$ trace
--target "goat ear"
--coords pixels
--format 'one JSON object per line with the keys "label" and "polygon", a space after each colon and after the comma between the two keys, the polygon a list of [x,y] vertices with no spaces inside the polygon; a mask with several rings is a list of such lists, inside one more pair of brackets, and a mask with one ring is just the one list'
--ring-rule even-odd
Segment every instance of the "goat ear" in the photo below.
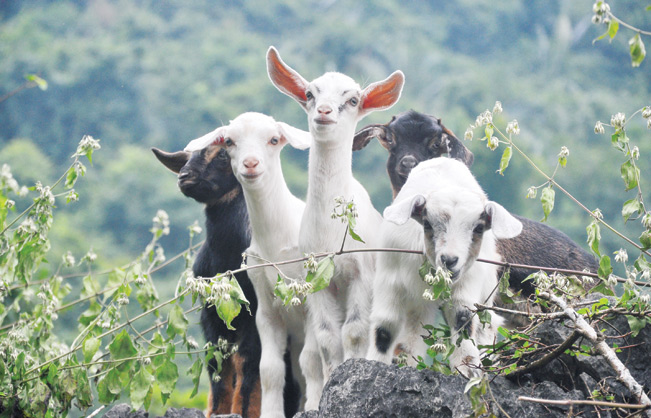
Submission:
{"label": "goat ear", "polygon": [[304,150],[310,147],[312,141],[312,137],[310,133],[294,127],[283,122],[277,122],[279,128],[283,136],[292,147],[302,150]]}
{"label": "goat ear", "polygon": [[203,149],[213,144],[220,144],[224,142],[224,135],[226,131],[226,127],[222,126],[207,134],[201,137],[195,139],[189,142],[183,150],[187,152],[192,152]]}
{"label": "goat ear", "polygon": [[283,62],[277,50],[271,45],[267,52],[267,69],[268,75],[272,83],[283,93],[291,97],[299,103],[305,109],[307,100],[305,93],[308,83],[300,74]]}
{"label": "goat ear", "polygon": [[492,231],[496,238],[501,239],[506,239],[518,236],[522,230],[522,223],[511,214],[502,206],[495,202],[490,201],[485,205],[485,210],[489,218]]}
{"label": "goat ear", "polygon": [[360,114],[360,118],[373,111],[387,109],[394,105],[399,100],[403,87],[405,78],[403,73],[398,70],[392,74],[385,80],[373,83],[364,89],[361,96]]}
{"label": "goat ear", "polygon": [[466,147],[463,144],[450,130],[446,128],[441,124],[441,126],[443,129],[443,136],[447,146],[449,156],[462,162],[468,167],[471,167],[474,161],[474,154]]}
{"label": "goat ear", "polygon": [[426,200],[424,196],[419,194],[409,198],[407,198],[393,204],[385,209],[383,213],[384,219],[398,225],[404,225],[411,217],[420,223],[422,223],[422,218],[425,214],[426,210],[425,208]]}
{"label": "goat ear", "polygon": [[166,152],[156,148],[152,146],[151,150],[159,161],[166,167],[173,172],[177,174],[179,173],[181,169],[187,162],[190,159],[191,153],[183,151],[180,151],[172,153]]}
{"label": "goat ear", "polygon": [[387,129],[385,125],[375,124],[373,125],[369,125],[362,129],[357,132],[354,137],[353,144],[353,151],[357,151],[363,149],[373,138],[377,138],[380,143],[386,148],[389,149],[385,144],[385,140],[386,134]]}

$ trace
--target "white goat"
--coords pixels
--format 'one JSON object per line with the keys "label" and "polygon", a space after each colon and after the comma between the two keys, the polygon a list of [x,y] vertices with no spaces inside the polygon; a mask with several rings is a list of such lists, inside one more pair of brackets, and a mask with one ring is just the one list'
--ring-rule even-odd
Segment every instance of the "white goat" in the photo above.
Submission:
{"label": "white goat", "polygon": [[[340,73],[329,72],[309,83],[300,74],[285,64],[274,47],[270,47],[267,54],[267,69],[272,83],[282,92],[296,100],[307,113],[309,129],[314,139],[309,156],[309,178],[305,212],[302,220],[299,241],[299,249],[305,253],[339,250],[345,237],[345,226],[337,219],[331,218],[335,197],[340,196],[355,203],[359,214],[356,231],[368,245],[374,246],[382,218],[374,208],[365,189],[352,175],[352,145],[357,122],[372,111],[389,108],[399,99],[404,81],[403,72],[397,71],[383,81],[374,83],[363,89],[351,78]],[[353,357],[363,357],[368,346],[368,316],[370,312],[371,284],[374,274],[374,255],[367,253],[337,257],[333,281],[328,289],[311,295],[308,299],[308,311],[317,336],[326,380],[334,368],[344,360]],[[361,245],[349,239],[346,243],[345,249],[357,248]],[[305,405],[309,409],[317,405]]]}
{"label": "white goat", "polygon": [[[298,247],[300,221],[305,204],[290,192],[283,177],[280,160],[280,151],[288,143],[299,149],[307,149],[311,140],[310,134],[292,127],[263,114],[250,112],[240,115],[229,124],[193,141],[186,147],[186,151],[193,151],[212,144],[223,144],[229,154],[234,174],[242,186],[251,224],[252,237],[250,248],[246,251],[254,256],[248,258],[250,265],[263,264],[263,260],[278,261],[300,258]],[[298,369],[298,353],[318,364],[320,358],[314,338],[306,335],[305,324],[307,315],[303,307],[285,308],[279,299],[274,298],[274,288],[277,280],[278,272],[274,267],[252,269],[248,271],[258,299],[256,322],[262,346],[260,373],[262,392],[261,410],[264,417],[283,417],[283,390],[285,379],[285,365],[283,358],[289,337],[293,371]],[[278,266],[286,276],[297,279],[303,275],[301,264]],[[318,381],[309,387],[319,387],[323,384],[319,366]],[[300,378],[302,393],[305,393],[305,383]],[[306,338],[305,349],[301,354]]]}
{"label": "white goat", "polygon": [[[437,158],[422,162],[412,170],[405,184],[392,205],[385,209],[381,237],[383,247],[423,250],[434,268],[441,268],[450,274],[451,301],[442,305],[445,320],[452,329],[452,342],[456,342],[459,333],[466,329],[472,340],[464,339],[450,357],[450,365],[468,377],[479,375],[479,351],[476,344],[483,345],[493,343],[496,329],[502,322],[499,316],[492,314],[492,324],[483,326],[472,312],[475,302],[492,305],[498,281],[498,267],[492,264],[476,262],[478,257],[497,261],[501,260],[495,244],[496,239],[511,238],[520,234],[522,224],[500,205],[487,199],[485,194],[467,167],[460,161],[448,158]],[[371,324],[371,344],[366,358],[389,363],[397,340],[404,344],[406,352],[415,356],[425,356],[427,348],[419,334],[421,324],[432,323],[437,309],[441,304],[426,301],[422,296],[429,287],[418,275],[419,266],[425,261],[425,256],[383,253],[378,256],[378,272],[375,283]],[[400,339],[401,331],[407,334]]]}

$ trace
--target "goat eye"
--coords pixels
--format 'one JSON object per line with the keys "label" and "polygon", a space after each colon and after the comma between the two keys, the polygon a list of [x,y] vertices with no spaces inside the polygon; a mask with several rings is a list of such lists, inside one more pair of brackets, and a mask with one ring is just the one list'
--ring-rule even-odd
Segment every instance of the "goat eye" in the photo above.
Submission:
{"label": "goat eye", "polygon": [[226,160],[229,158],[228,154],[225,149],[222,149],[218,152],[217,157],[218,158],[222,160]]}
{"label": "goat eye", "polygon": [[234,144],[231,138],[226,138],[224,141],[225,145],[228,146],[232,146]]}
{"label": "goat eye", "polygon": [[279,143],[279,139],[276,137],[272,137],[269,142],[272,145],[277,145]]}
{"label": "goat eye", "polygon": [[309,91],[308,90],[305,94],[307,100],[312,100],[314,98],[313,94]]}
{"label": "goat eye", "polygon": [[350,99],[349,102],[352,106],[357,106],[357,105],[359,102],[359,100],[355,97],[354,97]]}
{"label": "goat eye", "polygon": [[485,228],[486,227],[482,224],[480,224],[474,227],[473,232],[475,234],[480,234],[484,232]]}
{"label": "goat eye", "polygon": [[424,220],[423,222],[423,226],[424,230],[432,230],[432,227],[428,220]]}

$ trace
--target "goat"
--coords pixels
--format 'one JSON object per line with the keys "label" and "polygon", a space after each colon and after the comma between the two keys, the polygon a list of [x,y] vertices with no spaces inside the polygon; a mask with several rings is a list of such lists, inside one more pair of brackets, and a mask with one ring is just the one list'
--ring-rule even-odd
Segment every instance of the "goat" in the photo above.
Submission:
{"label": "goat", "polygon": [[[241,254],[250,244],[250,229],[248,215],[241,187],[233,174],[229,157],[225,150],[215,147],[209,147],[192,153],[183,151],[169,153],[155,148],[151,148],[159,161],[178,176],[178,186],[183,194],[205,205],[205,219],[206,239],[197,253],[192,269],[195,277],[212,277],[219,273],[240,268]],[[213,308],[207,306],[202,310],[200,322],[206,340],[216,345],[220,337],[232,344],[237,344],[239,348],[237,352],[223,361],[220,379],[212,380],[218,365],[214,359],[209,362],[210,393],[206,415],[238,413],[244,418],[254,418],[260,416],[260,394],[259,365],[261,353],[260,339],[254,320],[257,309],[257,299],[250,280],[245,271],[235,275],[249,303],[250,315],[242,313],[231,322],[235,330],[229,330]],[[285,409],[287,416],[292,416],[298,411],[300,392],[294,380],[289,377],[285,387]],[[287,367],[291,371],[291,364],[286,360]]]}
{"label": "goat", "polygon": [[[499,261],[500,257],[496,250],[496,239],[512,238],[520,233],[522,224],[500,205],[490,201],[465,165],[458,160],[442,158],[424,161],[414,168],[392,205],[385,209],[382,230],[382,243],[384,247],[422,250],[433,267],[447,271],[450,277],[451,301],[442,305],[444,318],[452,330],[452,342],[456,341],[461,332],[466,331],[472,340],[464,339],[450,356],[450,366],[468,377],[479,375],[479,351],[477,346],[493,343],[496,329],[503,322],[499,316],[493,315],[492,324],[481,326],[477,317],[471,314],[475,303],[492,304],[498,280],[498,267],[492,264],[475,262],[478,257]],[[424,256],[403,256],[387,253],[387,257],[378,258],[378,275],[375,282],[373,308],[371,317],[373,342],[367,355],[369,359],[390,362],[397,336],[407,323],[413,325],[431,322],[438,303],[427,302],[422,296],[429,286],[419,277],[418,268],[424,261]],[[407,340],[407,351],[424,357],[427,348],[417,339]]]}
{"label": "goat", "polygon": [[[251,222],[251,245],[246,251],[252,266],[268,261],[280,261],[301,257],[298,247],[300,221],[305,204],[291,193],[283,177],[279,153],[287,143],[299,149],[307,148],[311,139],[310,134],[292,127],[260,113],[249,112],[238,116],[227,125],[191,142],[185,151],[197,150],[211,144],[219,144],[230,156],[233,173],[241,185]],[[260,372],[262,391],[261,411],[263,417],[283,417],[283,385],[285,377],[283,355],[289,342],[293,366],[298,367],[296,353],[301,353],[301,358],[310,357],[312,361],[319,356],[312,337],[306,334],[306,313],[302,307],[286,309],[280,300],[273,298],[279,270],[282,276],[297,278],[303,273],[300,265],[279,266],[250,269],[249,273],[258,301],[256,321],[262,345]],[[307,399],[312,395],[311,389],[322,385],[322,377],[318,374],[316,385],[310,380],[314,375],[307,374]],[[301,379],[301,386],[305,389],[305,382]]]}
{"label": "goat", "polygon": [[[309,130],[313,137],[309,158],[306,206],[300,229],[299,248],[304,253],[340,250],[346,231],[346,226],[331,217],[335,197],[341,196],[347,200],[353,199],[358,211],[357,232],[371,247],[377,240],[377,234],[382,218],[374,208],[366,190],[352,175],[352,143],[357,122],[372,111],[390,108],[399,99],[404,81],[403,72],[397,71],[384,80],[374,83],[363,89],[351,78],[341,73],[329,72],[310,82],[282,61],[278,52],[273,46],[267,51],[267,70],[272,83],[283,93],[296,100],[307,113]],[[374,274],[374,256],[369,253],[338,256],[335,261],[335,272],[328,289],[309,295],[308,310],[316,335],[322,361],[324,378],[328,378],[333,369],[345,359],[364,356],[368,343],[368,316],[370,312],[371,284]],[[345,242],[345,249],[358,248],[361,244],[349,240]],[[317,408],[314,403],[305,408]]]}
{"label": "goat", "polygon": [[[412,110],[393,117],[387,124],[376,124],[366,126],[355,134],[354,149],[359,150],[366,146],[373,137],[377,138],[381,145],[389,151],[387,169],[391,182],[394,198],[402,188],[412,168],[422,161],[447,155],[463,162],[470,168],[474,160],[474,156],[453,133],[444,126],[438,118],[420,113]],[[513,214],[523,225],[522,233],[515,238],[506,240],[498,239],[497,244],[498,252],[506,263],[510,263],[581,271],[585,269],[595,273],[599,267],[595,258],[569,238],[566,234],[550,226]],[[536,270],[510,267],[510,284],[516,290],[522,290],[523,295],[529,296],[534,293],[533,282],[524,280]]]}

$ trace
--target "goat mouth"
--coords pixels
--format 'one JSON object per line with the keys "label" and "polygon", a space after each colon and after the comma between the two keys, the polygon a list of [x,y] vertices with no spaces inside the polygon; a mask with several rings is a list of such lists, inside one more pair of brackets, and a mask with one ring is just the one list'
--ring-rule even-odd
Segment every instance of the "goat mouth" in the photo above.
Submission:
{"label": "goat mouth", "polygon": [[314,121],[317,125],[330,125],[338,123],[334,120],[326,118],[315,118]]}
{"label": "goat mouth", "polygon": [[262,175],[262,172],[257,172],[255,173],[243,173],[241,174],[244,179],[248,180],[252,180],[256,179]]}

